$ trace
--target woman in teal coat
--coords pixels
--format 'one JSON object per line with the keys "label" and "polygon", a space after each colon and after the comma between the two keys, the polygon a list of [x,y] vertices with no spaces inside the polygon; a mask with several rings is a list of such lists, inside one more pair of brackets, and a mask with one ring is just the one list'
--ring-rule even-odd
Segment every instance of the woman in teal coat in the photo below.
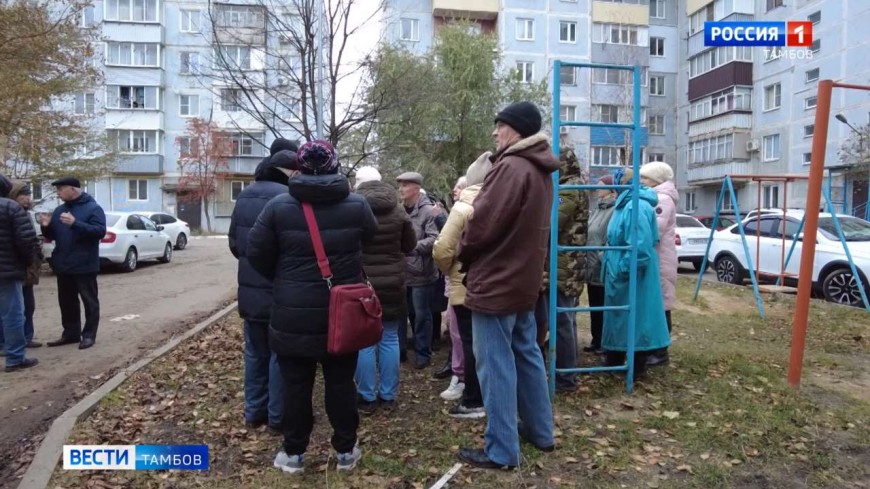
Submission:
{"label": "woman in teal coat", "polygon": [[[669,346],[670,342],[659,278],[658,258],[656,248],[658,237],[655,209],[658,199],[655,191],[642,186],[639,192],[639,216],[637,232],[637,291],[636,296],[637,324],[635,330],[635,377],[645,372],[646,352]],[[629,279],[631,250],[609,250],[604,253],[601,275],[605,285],[605,306],[629,305]],[[629,310],[605,311],[602,348],[607,351],[606,365],[623,365],[627,348],[627,334],[629,323]],[[632,190],[624,190],[617,199],[614,212],[607,229],[607,241],[609,246],[631,246]],[[617,174],[614,180],[629,185],[633,172],[629,169],[622,175]]]}

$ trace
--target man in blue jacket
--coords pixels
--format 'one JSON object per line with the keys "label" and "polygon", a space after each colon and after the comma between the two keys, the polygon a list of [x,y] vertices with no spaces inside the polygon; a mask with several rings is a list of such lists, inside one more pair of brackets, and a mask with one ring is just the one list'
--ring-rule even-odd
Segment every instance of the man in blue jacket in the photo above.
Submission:
{"label": "man in blue jacket", "polygon": [[241,192],[236,201],[231,220],[228,237],[230,250],[238,260],[238,292],[239,314],[244,320],[244,364],[245,422],[248,426],[257,427],[267,423],[272,430],[280,433],[284,406],[284,387],[276,355],[271,352],[268,340],[268,333],[272,302],[272,281],[264,277],[251,267],[247,257],[249,233],[266,204],[274,197],[288,193],[288,174],[297,173],[297,160],[295,151],[282,150],[264,159],[255,170],[255,181]]}
{"label": "man in blue jacket", "polygon": [[[97,281],[97,274],[100,268],[99,245],[106,232],[106,220],[104,211],[91,196],[82,191],[79,180],[68,177],[53,181],[58,196],[64,203],[57,207],[50,217],[43,215],[40,219],[43,237],[56,242],[50,261],[51,266],[57,277],[59,302],[63,331],[61,339],[46,343],[50,347],[79,343],[79,349],[87,349],[94,345],[100,317]],[[79,297],[84,306],[85,314],[85,324],[82,330],[79,302]]]}

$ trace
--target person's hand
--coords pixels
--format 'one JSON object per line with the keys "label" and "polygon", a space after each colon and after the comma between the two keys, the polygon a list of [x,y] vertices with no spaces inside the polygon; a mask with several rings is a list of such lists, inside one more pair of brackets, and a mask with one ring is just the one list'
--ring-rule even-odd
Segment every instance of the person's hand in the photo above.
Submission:
{"label": "person's hand", "polygon": [[70,213],[69,212],[65,212],[60,215],[60,221],[64,224],[68,225],[69,226],[73,225],[76,220],[74,216]]}
{"label": "person's hand", "polygon": [[49,226],[51,221],[51,217],[50,215],[45,213],[41,213],[39,216],[39,221],[40,225],[44,227],[48,227]]}

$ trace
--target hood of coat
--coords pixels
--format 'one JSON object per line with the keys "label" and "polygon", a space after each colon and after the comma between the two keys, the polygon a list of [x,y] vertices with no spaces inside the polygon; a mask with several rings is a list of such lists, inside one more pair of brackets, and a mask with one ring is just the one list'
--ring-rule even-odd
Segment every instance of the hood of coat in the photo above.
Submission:
{"label": "hood of coat", "polygon": [[8,178],[3,175],[0,175],[0,197],[8,197],[9,194],[13,187],[13,183]]}
{"label": "hood of coat", "polygon": [[331,174],[329,175],[299,175],[289,181],[288,187],[290,195],[302,202],[307,202],[315,204],[339,202],[347,198],[350,193],[350,186],[348,181],[343,175],[337,174]]}
{"label": "hood of coat", "polygon": [[465,188],[460,194],[459,201],[469,204],[473,204],[474,199],[476,198],[483,186],[482,184],[478,184]]}
{"label": "hood of coat", "polygon": [[679,194],[677,189],[672,181],[668,181],[654,187],[653,189],[659,196],[663,195],[669,197],[674,203],[676,206],[679,202]]}
{"label": "hood of coat", "polygon": [[[658,204],[658,196],[655,190],[645,187],[641,187],[639,191],[639,199],[648,202],[652,207],[656,207]],[[616,207],[620,209],[626,207],[631,202],[632,196],[631,190],[626,190],[616,199]]]}
{"label": "hood of coat", "polygon": [[560,163],[553,154],[549,141],[549,137],[544,133],[539,133],[519,141],[502,152],[493,156],[493,160],[497,161],[509,156],[514,155],[526,159],[546,173],[552,173],[560,168]]}
{"label": "hood of coat", "polygon": [[598,199],[598,209],[606,209],[610,208],[614,206],[617,198],[613,195],[606,196],[608,197]]}
{"label": "hood of coat", "polygon": [[359,185],[356,192],[366,198],[375,215],[387,214],[394,211],[398,205],[398,199],[396,189],[390,184],[380,181],[368,181]]}
{"label": "hood of coat", "polygon": [[23,181],[17,180],[13,181],[11,189],[9,192],[7,197],[14,200],[20,195],[22,191],[26,189],[28,185]]}

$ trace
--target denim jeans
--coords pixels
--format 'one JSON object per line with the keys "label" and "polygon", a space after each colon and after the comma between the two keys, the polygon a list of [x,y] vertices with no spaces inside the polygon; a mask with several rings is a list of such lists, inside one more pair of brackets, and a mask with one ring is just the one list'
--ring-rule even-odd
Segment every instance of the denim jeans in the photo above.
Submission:
{"label": "denim jeans", "polygon": [[[399,347],[398,328],[400,320],[393,320],[383,322],[384,329],[382,340],[377,344],[360,351],[356,371],[356,381],[359,394],[366,401],[371,402],[375,400],[376,396],[383,400],[390,401],[395,399],[399,383]],[[380,386],[376,390],[378,373],[380,377]]]}
{"label": "denim jeans", "polygon": [[421,363],[430,361],[432,354],[431,348],[433,331],[432,311],[430,306],[432,293],[432,284],[418,287],[411,287],[411,291],[412,303],[408,306],[414,309],[414,345],[416,356],[416,362]]}
{"label": "denim jeans", "polygon": [[24,282],[17,280],[5,280],[0,280],[0,323],[3,329],[4,348],[6,367],[12,367],[20,364],[25,360],[26,342],[24,331],[24,303],[22,287]]}
{"label": "denim jeans", "polygon": [[284,385],[276,355],[270,350],[268,340],[269,323],[244,320],[244,386],[245,400],[244,413],[246,422],[257,423],[267,420],[270,426],[281,426],[284,409]]}
{"label": "denim jeans", "polygon": [[[577,344],[576,313],[557,313],[556,350],[556,368],[576,368],[578,359]],[[549,293],[542,293],[536,306],[535,316],[536,322],[544,322],[545,328],[549,329]],[[570,389],[577,387],[577,374],[557,373],[556,378],[557,388]],[[569,297],[559,290],[557,296],[558,307],[576,307],[576,299]]]}
{"label": "denim jeans", "polygon": [[518,418],[522,421],[529,441],[538,446],[550,446],[554,444],[552,409],[547,387],[547,379],[542,355],[536,341],[536,325],[533,311],[503,315],[491,315],[473,312],[473,348],[477,363],[477,370],[487,414],[487,425],[485,433],[485,452],[489,459],[502,465],[519,465],[521,455],[518,430]]}

